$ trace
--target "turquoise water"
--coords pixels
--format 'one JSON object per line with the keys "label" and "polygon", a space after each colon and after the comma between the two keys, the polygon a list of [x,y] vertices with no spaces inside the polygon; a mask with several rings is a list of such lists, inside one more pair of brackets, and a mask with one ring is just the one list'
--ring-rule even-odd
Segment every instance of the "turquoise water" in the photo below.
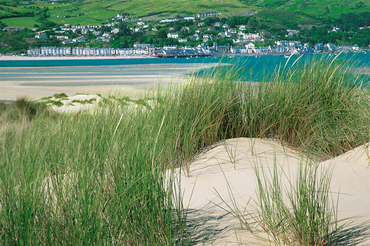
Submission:
{"label": "turquoise water", "polygon": [[[214,68],[221,64],[224,65],[222,69],[228,69],[233,68],[238,69],[239,73],[238,79],[249,81],[258,81],[269,76],[278,67],[288,67],[300,56],[292,56],[290,60],[281,55],[278,56],[243,56],[231,58],[225,57],[213,57],[185,59],[186,58],[172,59],[113,59],[79,60],[48,60],[26,61],[0,61],[0,83],[3,81],[11,81],[18,82],[23,85],[34,86],[42,85],[47,86],[79,86],[88,83],[91,85],[102,85],[140,83],[139,80],[135,82],[127,80],[130,78],[157,76],[173,76],[171,77],[185,76],[194,73],[202,74],[212,72]],[[370,54],[359,53],[357,54],[341,54],[338,58],[344,60],[349,60],[357,67],[366,67],[370,72]],[[302,62],[310,59],[314,56],[318,57],[321,55],[304,55],[298,59]],[[366,74],[362,77],[368,79],[370,75]]]}

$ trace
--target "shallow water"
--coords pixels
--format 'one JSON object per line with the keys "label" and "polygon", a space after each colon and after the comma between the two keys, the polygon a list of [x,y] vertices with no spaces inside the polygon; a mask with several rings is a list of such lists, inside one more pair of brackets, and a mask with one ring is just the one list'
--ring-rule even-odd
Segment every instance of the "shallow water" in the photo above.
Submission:
{"label": "shallow water", "polygon": [[[279,67],[289,67],[298,59],[303,62],[323,55],[311,55],[292,56],[289,60],[282,55],[272,56],[237,56],[233,58],[223,57],[194,58],[190,59],[181,58],[177,59],[105,59],[83,60],[46,60],[22,61],[0,61],[0,91],[1,97],[8,96],[6,90],[12,93],[13,97],[21,95],[16,92],[20,90],[27,90],[26,95],[29,96],[34,94],[34,90],[44,89],[51,89],[44,93],[49,93],[55,91],[63,91],[69,88],[78,88],[78,92],[84,92],[84,88],[95,88],[97,92],[103,88],[114,86],[128,86],[132,88],[138,87],[142,88],[156,84],[161,82],[164,86],[171,81],[175,81],[179,78],[183,78],[192,74],[198,74],[213,73],[215,67],[222,65],[222,69],[226,70],[235,69],[239,70],[237,79],[248,81],[260,81],[267,78]],[[360,69],[355,70],[362,75],[365,80],[370,81],[370,74],[359,71],[369,71],[370,65],[370,54],[358,53],[359,54],[348,53],[350,54],[330,55],[326,56],[343,60],[351,60],[350,64],[353,64]],[[102,87],[98,90],[98,86]]]}

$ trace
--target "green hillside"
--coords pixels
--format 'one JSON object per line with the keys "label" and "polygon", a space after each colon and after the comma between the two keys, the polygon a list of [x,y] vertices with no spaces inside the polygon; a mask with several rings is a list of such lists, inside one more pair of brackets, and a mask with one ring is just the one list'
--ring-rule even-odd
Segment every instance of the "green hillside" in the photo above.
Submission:
{"label": "green hillside", "polygon": [[[160,18],[181,15],[192,15],[204,12],[218,12],[225,16],[235,14],[244,14],[248,12],[260,12],[264,10],[271,12],[280,11],[280,13],[285,11],[294,12],[302,18],[306,15],[314,17],[320,17],[325,16],[337,17],[342,13],[358,13],[366,11],[370,8],[370,0],[363,0],[359,1],[353,0],[287,0],[225,0],[221,1],[207,0],[175,0],[171,1],[163,0],[98,0],[60,0],[58,4],[54,4],[50,1],[20,1],[16,0],[8,1],[0,0],[0,20],[9,26],[15,26],[25,24],[26,27],[32,25],[39,17],[41,11],[48,7],[47,15],[44,19],[60,24],[66,23],[71,24],[99,24],[115,16],[118,12],[133,17],[139,17]],[[31,23],[24,20],[16,20],[13,18],[22,18],[26,15],[29,17],[35,17]],[[270,15],[265,18],[270,18]]]}
{"label": "green hillside", "polygon": [[232,14],[245,12],[258,11],[262,9],[257,6],[247,4],[243,1],[233,0],[214,1],[210,0],[179,0],[175,1],[159,0],[145,1],[147,0],[129,0],[125,1],[119,0],[106,0],[102,1],[92,0],[86,0],[84,1],[61,1],[57,4],[53,4],[49,1],[31,2],[26,2],[29,4],[18,3],[6,1],[0,1],[0,19],[5,20],[4,23],[9,24],[6,20],[6,17],[14,17],[14,15],[22,15],[22,13],[33,12],[37,15],[43,8],[49,8],[47,20],[58,23],[81,24],[99,24],[120,13],[133,17],[145,17],[160,18],[179,15],[191,15],[203,12],[219,12],[225,14]]}
{"label": "green hillside", "polygon": [[326,1],[320,0],[261,0],[263,1],[255,0],[243,0],[247,2],[250,1],[252,5],[261,7],[261,8],[286,10],[293,11],[299,11],[306,14],[317,16],[326,15],[334,17],[338,17],[342,13],[354,13],[363,12],[368,10],[370,5],[370,0],[324,0]]}

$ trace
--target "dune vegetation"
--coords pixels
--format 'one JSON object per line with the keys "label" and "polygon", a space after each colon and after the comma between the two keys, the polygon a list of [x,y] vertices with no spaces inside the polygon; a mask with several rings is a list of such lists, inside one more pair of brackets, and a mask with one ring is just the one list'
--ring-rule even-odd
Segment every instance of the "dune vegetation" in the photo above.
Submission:
{"label": "dune vegetation", "polygon": [[[190,171],[193,157],[221,140],[240,137],[264,138],[268,137],[318,160],[331,158],[369,141],[369,115],[368,92],[360,78],[351,73],[351,65],[326,56],[305,62],[298,61],[288,68],[280,67],[269,80],[257,84],[238,81],[238,69],[213,71],[212,75],[192,76],[185,84],[173,84],[169,89],[151,91],[134,107],[126,108],[127,100],[102,100],[94,113],[84,111],[70,114],[56,113],[40,102],[21,99],[14,102],[2,102],[0,106],[0,244],[9,245],[51,245],[55,244],[70,245],[192,245],[192,228],[187,226],[186,213],[180,200],[174,200],[174,193],[180,192],[165,175],[165,170],[181,166]],[[311,238],[299,239],[306,245],[318,245],[324,242],[323,235],[330,232],[325,225],[319,225],[317,230],[325,229],[324,234],[306,234]],[[156,103],[150,105],[144,102],[155,99]],[[330,219],[322,223],[333,223]]]}

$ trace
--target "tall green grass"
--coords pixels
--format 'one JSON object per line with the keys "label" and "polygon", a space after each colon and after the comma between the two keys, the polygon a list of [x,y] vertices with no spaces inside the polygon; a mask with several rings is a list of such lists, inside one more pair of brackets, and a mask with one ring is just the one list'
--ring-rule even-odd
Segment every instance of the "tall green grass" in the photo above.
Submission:
{"label": "tall green grass", "polygon": [[[285,173],[281,174],[276,162],[274,164],[273,170],[269,170],[270,175],[267,175],[265,170],[260,171],[258,166],[253,167],[257,177],[257,197],[258,216],[254,218],[263,229],[277,245],[336,245],[337,217],[337,213],[333,197],[331,196],[330,185],[332,171],[328,170],[323,170],[319,172],[319,165],[311,165],[307,163],[301,163],[298,169],[295,183],[290,180],[286,181]],[[288,183],[287,188],[283,183]]]}
{"label": "tall green grass", "polygon": [[[186,217],[180,201],[173,201],[173,187],[164,174],[166,169],[182,166],[187,174],[191,175],[190,163],[193,157],[213,144],[225,138],[240,137],[263,137],[272,136],[282,142],[319,158],[331,157],[368,141],[368,116],[367,91],[357,85],[361,83],[346,70],[346,64],[324,58],[276,72],[274,80],[256,85],[236,80],[238,71],[232,70],[191,78],[184,84],[176,84],[165,90],[149,91],[147,97],[158,101],[149,107],[127,108],[105,101],[93,115],[87,112],[73,114],[55,115],[43,111],[33,117],[14,121],[16,125],[0,130],[0,244],[94,244],[155,245],[192,244],[191,232],[186,229]],[[8,108],[0,114],[1,121],[8,122],[7,114],[13,109]]]}
{"label": "tall green grass", "polygon": [[243,105],[245,114],[246,130],[245,136],[261,137],[272,136],[283,143],[315,156],[319,159],[331,158],[367,141],[366,130],[368,128],[369,118],[368,90],[364,89],[364,81],[358,76],[352,74],[353,67],[349,61],[342,61],[326,56],[305,61],[297,60],[291,67],[279,67],[270,81],[259,85],[254,91],[250,88],[245,91],[244,98],[245,102]]}

